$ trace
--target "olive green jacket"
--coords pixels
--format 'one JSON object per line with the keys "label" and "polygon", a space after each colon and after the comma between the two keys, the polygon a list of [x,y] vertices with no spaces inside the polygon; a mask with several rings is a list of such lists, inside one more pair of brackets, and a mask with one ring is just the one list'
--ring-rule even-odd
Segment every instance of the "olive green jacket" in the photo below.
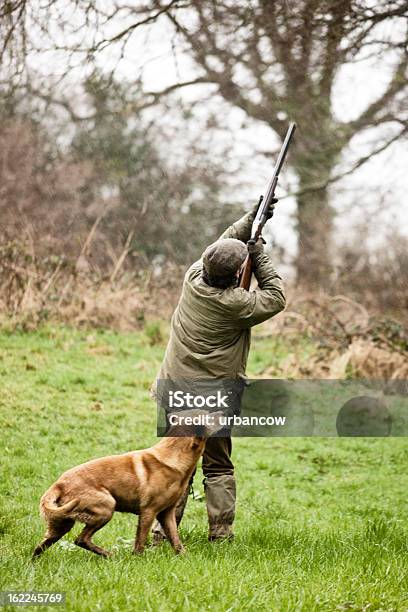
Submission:
{"label": "olive green jacket", "polygon": [[[233,379],[244,376],[250,344],[250,328],[268,319],[283,310],[285,306],[285,298],[281,279],[274,269],[268,256],[261,252],[254,262],[254,273],[258,283],[258,288],[252,292],[235,286],[224,289],[212,287],[206,284],[202,277],[202,260],[195,262],[186,273],[180,300],[171,320],[170,337],[158,378],[171,380],[220,378]],[[235,238],[245,242],[249,239],[253,218],[253,213],[249,213],[225,231],[221,238]]]}

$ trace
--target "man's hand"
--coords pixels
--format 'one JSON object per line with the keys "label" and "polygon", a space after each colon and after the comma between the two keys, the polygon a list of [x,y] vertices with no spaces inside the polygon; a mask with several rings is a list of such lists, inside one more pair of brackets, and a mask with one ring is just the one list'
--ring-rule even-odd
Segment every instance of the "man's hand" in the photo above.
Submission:
{"label": "man's hand", "polygon": [[[269,206],[267,210],[267,214],[266,215],[268,220],[272,217],[274,213],[275,205],[278,201],[278,198],[272,198],[272,199]],[[260,203],[258,202],[253,208],[251,212],[253,217],[254,219],[255,217]]]}
{"label": "man's hand", "polygon": [[263,254],[264,252],[264,245],[266,242],[261,235],[256,242],[252,243],[252,241],[251,240],[248,244],[248,251],[251,256],[253,260],[256,260],[258,256]]}

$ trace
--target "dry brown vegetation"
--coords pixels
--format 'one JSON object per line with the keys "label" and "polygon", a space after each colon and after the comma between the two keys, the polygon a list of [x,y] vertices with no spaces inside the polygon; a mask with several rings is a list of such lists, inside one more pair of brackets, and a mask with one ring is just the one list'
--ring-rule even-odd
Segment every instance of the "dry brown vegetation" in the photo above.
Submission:
{"label": "dry brown vegetation", "polygon": [[180,286],[182,275],[179,267],[170,265],[158,275],[149,269],[133,272],[120,267],[124,262],[124,258],[118,260],[109,273],[91,267],[82,250],[77,260],[70,260],[60,256],[45,256],[41,257],[33,255],[29,244],[11,242],[0,248],[0,315],[2,323],[15,328],[32,329],[47,321],[68,323],[76,326],[99,327],[109,327],[119,330],[138,329],[148,316],[169,317],[177,300],[177,293],[174,289],[175,285]]}
{"label": "dry brown vegetation", "polygon": [[[122,254],[110,271],[102,271],[90,266],[86,253],[92,250],[92,236],[88,237],[76,260],[57,256],[34,256],[29,243],[10,242],[0,248],[0,303],[1,323],[12,329],[33,329],[45,322],[61,322],[75,326],[104,327],[125,331],[144,327],[149,319],[169,319],[177,301],[183,277],[183,267],[169,265],[162,269],[142,268],[137,272],[126,267],[126,252]],[[383,306],[383,300],[371,293],[369,303],[376,306],[370,310],[361,303],[345,295],[330,296],[322,292],[310,294],[289,288],[288,309],[261,329],[260,335],[281,335],[289,347],[288,356],[280,362],[278,367],[267,367],[262,375],[285,377],[343,378],[349,376],[374,379],[399,380],[408,378],[408,333],[406,327],[406,311],[402,310],[395,316],[395,307],[391,315]]]}
{"label": "dry brown vegetation", "polygon": [[[279,372],[272,368],[265,371],[266,374],[297,378],[319,378],[340,379],[350,376],[361,378],[395,381],[405,381],[408,376],[408,332],[402,321],[382,315],[370,313],[363,305],[343,295],[329,296],[322,293],[318,295],[292,295],[286,311],[270,323],[270,333],[284,334],[293,347],[285,361],[281,364]],[[299,337],[311,339],[306,351],[299,342]]]}

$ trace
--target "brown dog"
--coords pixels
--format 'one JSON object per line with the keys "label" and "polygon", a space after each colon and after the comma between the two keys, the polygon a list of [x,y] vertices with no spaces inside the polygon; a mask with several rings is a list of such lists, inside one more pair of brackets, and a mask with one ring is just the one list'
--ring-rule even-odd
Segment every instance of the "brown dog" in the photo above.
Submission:
{"label": "brown dog", "polygon": [[[66,471],[43,495],[40,502],[40,511],[47,523],[47,530],[43,541],[35,548],[33,556],[39,555],[70,531],[76,521],[85,523],[85,527],[75,541],[77,545],[105,557],[111,553],[94,544],[91,539],[94,534],[111,520],[114,511],[135,513],[139,515],[139,519],[134,549],[135,554],[143,552],[148,533],[156,516],[162,526],[168,539],[177,553],[182,553],[184,549],[179,536],[175,516],[175,506],[188,485],[191,476],[204,449],[206,439],[220,430],[219,420],[220,412],[211,413],[211,423],[206,423],[200,427],[200,436],[195,435],[198,429],[193,425],[176,425],[177,431],[170,429],[169,435],[177,433],[177,437],[165,437],[151,448],[93,460]],[[207,412],[201,410],[183,411],[183,416],[206,416]]]}

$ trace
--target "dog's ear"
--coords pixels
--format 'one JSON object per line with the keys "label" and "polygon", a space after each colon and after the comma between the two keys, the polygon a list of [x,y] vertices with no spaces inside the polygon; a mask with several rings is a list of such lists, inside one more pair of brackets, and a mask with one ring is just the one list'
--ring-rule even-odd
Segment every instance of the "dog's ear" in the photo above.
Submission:
{"label": "dog's ear", "polygon": [[204,438],[206,434],[206,427],[203,425],[198,425],[194,427],[194,434],[197,438],[204,439]]}
{"label": "dog's ear", "polygon": [[194,436],[191,446],[192,449],[197,449],[205,439],[205,435],[206,431],[204,426],[199,425],[195,427]]}

